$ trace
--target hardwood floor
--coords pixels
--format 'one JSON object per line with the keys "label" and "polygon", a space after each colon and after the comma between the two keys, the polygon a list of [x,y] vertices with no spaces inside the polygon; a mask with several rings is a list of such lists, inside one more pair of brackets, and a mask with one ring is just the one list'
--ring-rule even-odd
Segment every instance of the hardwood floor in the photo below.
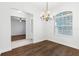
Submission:
{"label": "hardwood floor", "polygon": [[21,40],[26,38],[26,35],[24,34],[22,35],[15,35],[11,37],[11,39],[12,41]]}
{"label": "hardwood floor", "polygon": [[46,40],[38,43],[28,45],[14,49],[11,51],[6,52],[1,54],[3,56],[79,56],[79,50],[66,46],[56,43]]}

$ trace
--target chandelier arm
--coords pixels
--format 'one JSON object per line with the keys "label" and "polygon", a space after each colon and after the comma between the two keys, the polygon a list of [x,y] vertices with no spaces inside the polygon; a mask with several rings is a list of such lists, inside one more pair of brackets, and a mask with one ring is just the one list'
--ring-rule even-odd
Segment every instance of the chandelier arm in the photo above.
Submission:
{"label": "chandelier arm", "polygon": [[48,1],[46,4],[46,11],[48,11]]}
{"label": "chandelier arm", "polygon": [[46,2],[46,8],[43,15],[42,14],[41,19],[46,21],[51,20],[53,19],[51,18],[49,13],[48,10],[48,2]]}

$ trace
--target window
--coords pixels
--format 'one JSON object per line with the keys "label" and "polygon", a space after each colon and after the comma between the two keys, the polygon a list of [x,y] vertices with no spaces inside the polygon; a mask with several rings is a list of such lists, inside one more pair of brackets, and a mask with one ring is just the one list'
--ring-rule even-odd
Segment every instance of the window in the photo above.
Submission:
{"label": "window", "polygon": [[72,12],[70,11],[64,11],[66,12],[62,12],[58,14],[55,16],[54,15],[55,19],[55,29],[56,33],[66,35],[72,35]]}

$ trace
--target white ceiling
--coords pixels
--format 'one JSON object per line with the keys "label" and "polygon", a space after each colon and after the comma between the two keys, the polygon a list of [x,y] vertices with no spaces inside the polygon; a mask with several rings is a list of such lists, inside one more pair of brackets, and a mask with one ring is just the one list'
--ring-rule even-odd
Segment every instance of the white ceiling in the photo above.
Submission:
{"label": "white ceiling", "polygon": [[[39,12],[43,11],[46,6],[46,2],[15,2],[17,3],[13,2],[15,3],[12,2],[10,3],[6,3],[8,4],[12,7],[10,8],[14,8],[18,9],[32,13],[34,12],[32,11],[38,12],[39,10]],[[62,3],[54,2],[48,2],[48,6],[49,10],[54,10],[60,6],[61,4]],[[18,8],[18,6],[19,6],[19,7]]]}
{"label": "white ceiling", "polygon": [[[6,2],[8,3],[4,2],[6,3],[2,2],[4,3],[1,2],[0,4],[2,4],[6,5],[6,4],[11,6],[11,8],[15,7],[14,8],[18,6],[20,6],[17,8],[22,7],[22,9],[27,9],[38,10],[43,10],[41,9],[45,8],[46,4],[46,2]],[[49,11],[50,10],[54,10],[54,9],[59,7],[63,5],[64,4],[70,4],[75,3],[75,4],[79,2],[48,2]],[[27,8],[25,8],[25,7],[26,7]]]}
{"label": "white ceiling", "polygon": [[[7,3],[0,3],[0,4],[4,4],[5,5],[10,6],[10,8],[15,8],[20,10],[23,11],[30,13],[34,15],[34,14],[43,12],[45,7],[46,7],[46,2],[9,2]],[[54,11],[60,8],[65,4],[66,5],[74,3],[75,2],[70,3],[72,2],[48,2],[48,5],[49,11],[53,13]],[[75,4],[77,3],[76,1]],[[78,2],[78,4],[79,4],[79,3]]]}

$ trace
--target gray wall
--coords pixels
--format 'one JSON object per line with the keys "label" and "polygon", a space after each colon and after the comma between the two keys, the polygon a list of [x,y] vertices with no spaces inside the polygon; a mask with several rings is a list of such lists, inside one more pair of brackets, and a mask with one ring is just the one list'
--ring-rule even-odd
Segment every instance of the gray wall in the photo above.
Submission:
{"label": "gray wall", "polygon": [[11,19],[11,35],[19,35],[26,34],[26,23],[25,22],[21,22],[12,16]]}

